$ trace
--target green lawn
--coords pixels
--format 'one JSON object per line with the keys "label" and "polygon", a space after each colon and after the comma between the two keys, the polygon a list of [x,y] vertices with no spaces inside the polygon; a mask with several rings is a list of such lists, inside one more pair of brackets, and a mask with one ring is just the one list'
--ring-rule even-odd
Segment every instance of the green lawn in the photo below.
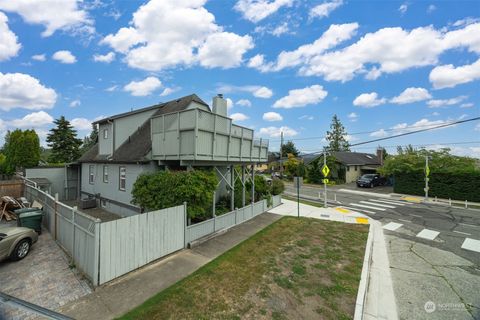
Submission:
{"label": "green lawn", "polygon": [[305,218],[284,217],[201,268],[188,277],[156,295],[120,319],[128,319],[280,319],[309,318],[337,319],[353,319],[355,303],[368,231],[368,225],[348,224]]}

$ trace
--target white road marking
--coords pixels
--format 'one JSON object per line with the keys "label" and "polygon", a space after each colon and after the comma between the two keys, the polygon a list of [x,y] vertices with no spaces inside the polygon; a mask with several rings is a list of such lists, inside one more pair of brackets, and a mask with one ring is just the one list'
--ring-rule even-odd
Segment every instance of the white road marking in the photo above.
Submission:
{"label": "white road marking", "polygon": [[470,233],[462,232],[454,230],[453,231],[453,232],[465,235],[472,235]]}
{"label": "white road marking", "polygon": [[479,252],[480,252],[480,240],[470,239],[472,238],[466,238],[461,247],[461,248],[472,251]]}
{"label": "white road marking", "polygon": [[411,221],[410,220],[398,219],[399,220],[404,222],[411,223]]}
{"label": "white road marking", "polygon": [[440,233],[440,232],[432,230],[426,229],[424,229],[416,235],[417,237],[429,240],[434,240]]}
{"label": "white road marking", "polygon": [[382,203],[393,205],[404,206],[407,204],[394,201],[396,202],[389,200],[383,200],[369,199],[369,201],[377,202]]}
{"label": "white road marking", "polygon": [[409,214],[412,216],[420,218],[424,218],[422,216],[413,214]]}
{"label": "white road marking", "polygon": [[375,212],[363,209],[349,207],[347,206],[341,206],[341,208],[343,208],[353,210],[365,212],[371,214],[376,214]]}
{"label": "white road marking", "polygon": [[473,225],[462,223],[458,223],[458,224],[469,227],[476,228],[480,226]]}
{"label": "white road marking", "polygon": [[360,203],[361,203],[369,205],[380,206],[380,207],[393,208],[391,209],[395,208],[395,206],[387,205],[386,204],[374,203],[366,201],[360,201]]}
{"label": "white road marking", "polygon": [[390,230],[390,231],[394,231],[401,227],[402,226],[404,225],[402,224],[397,223],[393,222],[391,222],[383,226],[383,229]]}
{"label": "white road marking", "polygon": [[355,206],[361,207],[369,209],[384,211],[387,209],[384,208],[374,207],[360,204],[354,203],[350,203],[350,205]]}

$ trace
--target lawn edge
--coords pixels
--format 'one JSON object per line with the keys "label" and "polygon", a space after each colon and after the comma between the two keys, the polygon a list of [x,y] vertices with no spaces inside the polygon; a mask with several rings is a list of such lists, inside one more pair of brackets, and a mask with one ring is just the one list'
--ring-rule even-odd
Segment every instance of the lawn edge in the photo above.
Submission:
{"label": "lawn edge", "polygon": [[369,232],[366,245],[365,252],[360,280],[359,285],[357,292],[357,296],[354,315],[354,320],[359,320],[363,319],[364,307],[366,303],[367,295],[370,279],[370,270],[372,262],[373,250],[373,229],[375,228],[374,224],[369,224]]}

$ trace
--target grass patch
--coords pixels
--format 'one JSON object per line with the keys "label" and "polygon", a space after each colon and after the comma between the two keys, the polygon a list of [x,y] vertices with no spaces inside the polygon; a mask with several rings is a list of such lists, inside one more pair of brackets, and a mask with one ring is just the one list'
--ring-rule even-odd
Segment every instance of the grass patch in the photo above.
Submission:
{"label": "grass patch", "polygon": [[276,319],[289,319],[298,317],[309,318],[316,315],[326,319],[353,318],[356,294],[359,282],[365,246],[368,233],[368,226],[302,218],[284,217],[204,266],[191,275],[156,295],[119,319],[241,319],[245,318]]}

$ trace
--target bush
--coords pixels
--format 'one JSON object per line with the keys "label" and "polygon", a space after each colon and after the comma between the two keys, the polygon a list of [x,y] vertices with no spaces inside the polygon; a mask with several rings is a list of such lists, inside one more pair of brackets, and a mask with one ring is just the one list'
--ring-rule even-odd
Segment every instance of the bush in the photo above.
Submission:
{"label": "bush", "polygon": [[278,179],[273,179],[272,182],[272,194],[274,195],[278,195],[282,193],[284,191],[285,187],[285,186],[282,180]]}
{"label": "bush", "polygon": [[211,170],[196,170],[192,171],[159,171],[154,173],[140,175],[134,184],[132,194],[133,199],[132,203],[150,211],[181,205],[187,201],[187,212],[189,217],[194,219],[210,217],[213,198],[213,193],[216,189],[218,181],[215,173]]}

